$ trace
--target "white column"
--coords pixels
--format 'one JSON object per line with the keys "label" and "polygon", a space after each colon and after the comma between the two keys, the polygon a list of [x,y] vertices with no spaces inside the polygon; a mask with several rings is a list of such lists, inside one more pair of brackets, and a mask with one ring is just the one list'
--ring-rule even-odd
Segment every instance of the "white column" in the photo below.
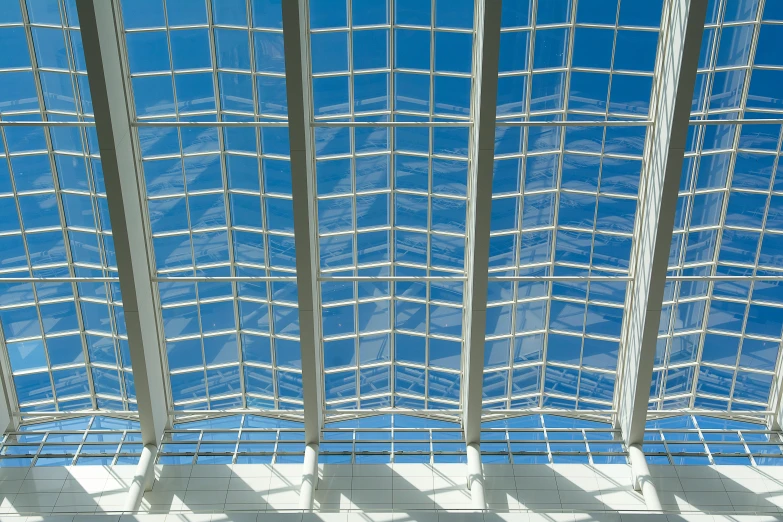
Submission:
{"label": "white column", "polygon": [[708,0],[667,0],[664,5],[650,112],[654,124],[648,131],[635,227],[630,269],[633,283],[626,300],[626,311],[623,328],[623,351],[618,370],[620,374],[615,393],[618,421],[627,446],[642,443],[648,405],[656,345],[679,187],[686,142],[690,112]]}
{"label": "white column", "polygon": [[168,420],[168,404],[160,351],[162,345],[160,333],[159,314],[151,277],[154,273],[151,242],[145,227],[141,167],[130,125],[135,113],[123,70],[124,55],[119,23],[119,3],[115,0],[76,0],[87,69],[116,255],[143,442],[157,447]]}
{"label": "white column", "polygon": [[468,246],[466,264],[468,278],[465,288],[465,346],[463,352],[463,424],[467,446],[468,482],[473,508],[486,510],[483,474],[479,444],[480,438],[488,277],[489,240],[492,199],[492,187],[499,59],[501,15],[502,0],[484,0],[476,2],[475,18],[476,32],[473,60],[474,80],[471,104],[471,112],[474,125],[471,136],[469,187]]}
{"label": "white column", "polygon": [[311,94],[309,79],[309,42],[307,18],[307,0],[287,0],[282,3],[282,17],[284,37],[286,80],[292,185],[298,301],[305,429],[306,444],[318,444],[323,420],[322,405],[320,322],[320,308],[318,304],[317,274],[318,266],[315,214],[314,157],[312,145],[310,121],[312,114]]}
{"label": "white column", "polygon": [[305,449],[305,456],[304,460],[300,491],[299,508],[302,510],[309,511],[313,510],[314,493],[317,486],[318,478],[318,462],[319,444],[308,444]]}
{"label": "white column", "polygon": [[479,443],[468,443],[467,450],[468,488],[471,494],[472,507],[476,509],[483,510],[487,509],[485,498],[483,470],[482,468],[480,448]]}
{"label": "white column", "polygon": [[636,491],[642,492],[648,510],[657,511],[663,510],[655,485],[652,481],[650,472],[640,444],[634,444],[628,447],[629,453],[629,458],[631,462],[633,486]]}
{"label": "white column", "polygon": [[128,491],[125,505],[123,511],[126,512],[135,512],[139,510],[143,498],[144,492],[151,490],[154,480],[154,463],[159,449],[153,444],[148,444],[143,447],[141,456],[136,468],[134,477]]}

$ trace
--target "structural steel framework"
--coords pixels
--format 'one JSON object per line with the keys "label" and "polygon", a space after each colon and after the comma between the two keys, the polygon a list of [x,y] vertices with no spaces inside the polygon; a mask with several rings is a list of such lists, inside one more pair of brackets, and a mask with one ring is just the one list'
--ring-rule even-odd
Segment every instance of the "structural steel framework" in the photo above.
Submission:
{"label": "structural steel framework", "polygon": [[[743,120],[731,111],[722,119],[692,119],[692,94],[700,81],[702,37],[731,21],[711,23],[706,0],[664,1],[654,71],[639,76],[653,81],[648,116],[612,117],[608,107],[603,116],[585,114],[569,121],[558,115],[546,120],[508,111],[499,96],[500,83],[516,76],[503,70],[501,44],[509,30],[503,26],[501,0],[475,1],[474,28],[443,33],[472,37],[472,64],[469,72],[439,77],[431,58],[428,79],[431,93],[438,78],[468,79],[472,83],[469,113],[447,118],[432,112],[425,118],[387,112],[329,117],[313,94],[314,84],[335,76],[314,70],[311,49],[332,31],[313,28],[308,0],[283,0],[279,27],[247,36],[280,40],[283,68],[256,78],[285,89],[284,110],[275,117],[208,122],[197,115],[165,120],[139,116],[131,93],[138,80],[155,76],[133,73],[125,39],[142,33],[123,26],[120,1],[76,0],[82,48],[95,123],[83,115],[80,121],[0,121],[1,131],[35,125],[45,128],[49,152],[53,150],[49,133],[60,127],[94,128],[100,153],[117,273],[107,263],[100,277],[73,270],[73,254],[69,253],[70,272],[33,277],[8,274],[5,282],[119,285],[126,334],[113,336],[116,347],[127,336],[136,412],[102,408],[107,415],[138,416],[143,442],[154,452],[173,416],[197,418],[240,411],[303,421],[308,455],[303,486],[315,487],[313,477],[324,421],[391,412],[461,421],[465,433],[471,486],[477,507],[483,507],[479,445],[482,420],[543,413],[613,420],[628,447],[641,445],[647,417],[699,411],[693,384],[689,403],[679,408],[650,407],[650,383],[654,381],[661,314],[669,300],[667,285],[694,282],[712,287],[721,282],[779,281],[782,276],[753,267],[753,274],[719,273],[716,247],[711,271],[671,271],[670,254],[684,162],[691,157],[688,131],[733,125],[732,147],[737,151]],[[493,175],[498,176],[496,138],[501,130],[545,128],[557,135],[563,151],[567,128],[640,129],[645,135],[639,191],[632,230],[615,236],[632,242],[628,270],[551,272],[547,265],[527,267],[519,258],[511,271],[493,266],[494,245],[508,236],[493,229]],[[468,178],[465,195],[447,200],[468,212],[463,233],[433,234],[429,223],[426,241],[466,241],[465,265],[449,269],[350,271],[330,269],[319,256],[327,242],[344,237],[323,231],[322,207],[332,201],[316,191],[319,132],[368,129],[389,134],[406,128],[429,134],[438,129],[466,129]],[[149,129],[203,129],[218,128],[221,145],[231,129],[250,129],[254,136],[275,128],[287,133],[290,158],[290,194],[266,196],[273,203],[291,206],[291,228],[277,237],[292,264],[279,270],[242,268],[229,238],[230,268],[227,272],[185,272],[156,265],[153,245],[172,236],[151,231],[147,206],[166,201],[144,189],[144,158],[139,133]],[[534,397],[512,397],[511,373],[518,370],[510,362],[501,392],[489,392],[494,374],[485,368],[490,343],[505,341],[487,334],[488,295],[491,285],[548,283],[545,307],[550,310],[553,284],[617,284],[627,287],[613,400],[579,402],[579,407],[544,401],[542,391]],[[167,344],[187,341],[164,334],[162,314],[175,313],[161,303],[161,287],[183,283],[228,284],[230,297],[208,303],[233,302],[221,310],[239,322],[244,284],[289,285],[288,303],[269,305],[273,313],[298,314],[298,330],[293,336],[281,326],[274,342],[297,342],[300,353],[299,368],[281,370],[273,355],[273,371],[240,362],[241,401],[207,393],[210,402],[176,398],[193,374],[177,370],[177,391],[168,377]],[[334,310],[335,321],[340,320],[338,304],[324,302],[322,285],[346,285],[356,289],[360,283],[465,285],[461,303],[434,307],[427,289],[427,314],[460,312],[461,335],[435,334],[422,341],[429,358],[435,343],[461,343],[461,361],[454,371],[433,371],[426,358],[422,367],[380,364],[355,367],[370,384],[387,382],[386,391],[355,407],[363,396],[357,376],[355,403],[343,402],[330,388],[342,386],[338,372],[324,369],[326,328],[333,328],[321,311]],[[84,411],[37,411],[30,405],[19,411],[11,367],[5,354],[0,422],[11,429],[22,419],[83,416]],[[401,371],[429,372],[430,387],[438,385],[441,400],[422,406],[394,388],[394,374]],[[709,411],[712,415],[764,420],[777,430],[781,416],[781,371],[777,371],[767,409]],[[275,400],[266,403],[244,388],[254,377],[268,382]],[[758,6],[749,53],[757,51],[764,1]],[[87,372],[91,397],[85,411],[101,407],[91,372]],[[393,294],[379,306],[419,306],[415,300],[399,300]],[[23,1],[24,23],[33,57],[31,24]],[[223,177],[237,158],[220,154]],[[755,118],[754,126],[780,125],[778,118]],[[199,371],[213,376],[230,369],[205,365]],[[242,194],[222,190],[215,193],[227,203]],[[216,92],[224,78],[215,66],[211,73]],[[217,34],[211,5],[208,1],[210,35]],[[743,105],[750,91],[749,73],[743,82]],[[567,63],[565,85],[568,93],[572,64]],[[514,290],[514,303],[529,303]],[[219,380],[208,377],[204,386],[218,386]],[[576,7],[572,9],[570,27],[576,28]],[[566,44],[573,55],[573,30]],[[727,196],[722,202],[722,220],[726,217]],[[425,161],[434,162],[431,143]],[[119,363],[121,372],[130,372],[130,365]],[[392,403],[396,393],[408,402]],[[612,373],[608,370],[593,377],[599,380]],[[208,302],[209,296],[196,296],[196,302]],[[40,107],[45,105],[38,79]],[[350,241],[359,241],[355,226]],[[546,371],[540,379],[557,378]],[[551,197],[563,198],[558,187]]]}

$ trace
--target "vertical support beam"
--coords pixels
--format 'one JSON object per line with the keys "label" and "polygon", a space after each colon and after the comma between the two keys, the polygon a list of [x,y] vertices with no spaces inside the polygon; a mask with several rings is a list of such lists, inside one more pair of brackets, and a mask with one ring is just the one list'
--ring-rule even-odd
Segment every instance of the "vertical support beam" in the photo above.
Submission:
{"label": "vertical support beam", "polygon": [[[13,387],[13,381],[8,378],[5,372],[0,371],[0,379],[3,379],[0,383],[0,440],[5,432],[15,430],[17,425],[17,419],[14,417],[13,412],[6,389],[7,386]],[[5,349],[4,344],[1,348]]]}
{"label": "vertical support beam", "polygon": [[323,417],[322,413],[321,384],[320,310],[318,304],[317,278],[318,262],[316,241],[314,167],[310,122],[312,111],[310,83],[309,42],[307,18],[308,0],[287,0],[282,3],[282,15],[284,42],[292,185],[298,302],[303,395],[306,444],[319,444]]}
{"label": "vertical support beam", "polygon": [[141,456],[136,468],[134,476],[128,491],[123,512],[135,512],[139,510],[145,492],[151,490],[154,480],[154,463],[159,449],[153,444],[148,444],[143,447]]}
{"label": "vertical support beam", "polygon": [[118,2],[106,0],[77,0],[77,5],[104,177],[117,261],[143,444],[157,447],[168,420],[168,404],[160,354],[161,344],[158,314],[151,277],[154,273],[151,248],[144,221],[143,190],[140,181],[141,166],[134,149],[134,141],[130,125],[135,113],[132,99],[123,71],[123,50]]}
{"label": "vertical support beam", "polygon": [[664,5],[650,114],[654,123],[648,132],[634,235],[635,239],[630,262],[630,273],[633,278],[633,285],[627,296],[623,335],[623,355],[620,368],[620,381],[615,392],[618,420],[626,445],[640,444],[643,439],[666,276],[693,93],[708,0],[667,0]]}
{"label": "vertical support beam", "polygon": [[640,444],[633,444],[628,447],[629,457],[631,463],[632,479],[632,483],[635,490],[642,492],[648,510],[655,511],[662,511],[662,506],[656,488],[652,480],[646,460]]}
{"label": "vertical support beam", "polygon": [[473,60],[474,81],[471,108],[474,125],[471,137],[471,162],[469,174],[469,216],[468,245],[466,265],[468,278],[465,290],[465,340],[463,370],[463,424],[467,446],[468,481],[473,507],[481,510],[486,509],[483,474],[479,444],[480,439],[486,319],[491,208],[494,159],[502,0],[481,0],[476,3],[475,19],[476,31]]}
{"label": "vertical support beam", "polygon": [[463,368],[463,422],[467,444],[478,443],[480,438],[488,277],[489,245],[492,193],[499,59],[501,15],[502,0],[481,0],[476,3],[476,35],[473,68],[475,75],[471,108],[474,125],[471,137],[471,161],[469,175],[469,223],[466,267],[468,278],[465,290],[465,341]]}
{"label": "vertical support beam", "polygon": [[300,489],[299,508],[304,511],[313,511],[314,495],[318,480],[318,462],[319,444],[314,443],[306,445],[303,470]]}
{"label": "vertical support beam", "polygon": [[471,494],[471,504],[474,509],[484,510],[487,508],[485,496],[483,470],[481,461],[480,444],[476,442],[467,444],[466,448],[467,456],[467,463],[468,477],[467,475],[468,488]]}
{"label": "vertical support beam", "polygon": [[775,376],[773,380],[770,395],[770,413],[767,417],[767,425],[768,429],[777,431],[783,429],[783,359],[779,358],[776,365]]}

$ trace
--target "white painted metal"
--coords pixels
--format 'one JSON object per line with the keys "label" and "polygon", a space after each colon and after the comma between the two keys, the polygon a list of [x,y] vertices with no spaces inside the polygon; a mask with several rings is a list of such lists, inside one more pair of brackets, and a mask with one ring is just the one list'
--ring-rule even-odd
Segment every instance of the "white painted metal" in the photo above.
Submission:
{"label": "white painted metal", "polygon": [[640,444],[633,444],[628,447],[629,455],[629,459],[631,463],[633,486],[636,491],[642,492],[648,510],[657,511],[663,510],[655,485],[652,480],[648,466]]}
{"label": "white painted metal", "polygon": [[[436,282],[440,281],[445,282],[467,281],[469,277],[463,276],[338,276],[330,277],[317,277],[317,282],[412,282],[417,281]],[[294,276],[174,276],[170,277],[151,277],[152,281],[157,283],[165,282],[292,282],[298,279]],[[633,281],[633,277],[619,276],[490,276],[487,281],[494,282],[508,281],[529,282],[565,282],[572,281],[595,282],[628,282]],[[760,275],[739,276],[725,275],[697,275],[693,276],[667,276],[666,281],[704,281],[708,282],[735,281],[783,281],[783,275],[778,276]],[[2,278],[3,283],[42,283],[119,282],[119,277],[18,277]]]}
{"label": "white painted metal", "polygon": [[472,119],[476,122],[471,137],[469,181],[469,203],[466,269],[468,276],[464,297],[465,307],[465,318],[463,359],[462,406],[464,413],[463,425],[467,444],[478,443],[480,438],[488,277],[490,225],[492,200],[492,183],[494,159],[501,16],[501,0],[476,1],[476,33],[473,62],[475,78],[471,103]]}
{"label": "white painted metal", "polygon": [[[537,121],[518,121],[502,120],[497,122],[496,126],[521,127],[632,127],[653,125],[654,121],[641,119],[639,120],[605,120],[583,121],[575,120]],[[473,121],[463,120],[445,121],[402,122],[394,121],[310,121],[310,127],[338,127],[342,128],[377,127],[419,127],[423,128],[446,127],[469,127],[473,125]],[[284,120],[245,122],[227,122],[191,121],[187,122],[138,120],[131,123],[131,127],[237,127],[242,128],[265,127],[288,127],[288,122]],[[690,120],[688,124],[697,126],[714,125],[730,125],[746,123],[756,125],[783,125],[783,119],[767,118],[752,119],[736,118],[734,119],[708,120]],[[95,122],[21,121],[9,121],[1,120],[0,127],[93,127]]]}
{"label": "white painted metal", "polygon": [[469,443],[467,446],[467,466],[468,476],[467,478],[468,488],[471,493],[471,501],[473,509],[485,510],[487,507],[485,499],[484,483],[484,479],[481,460],[480,448],[478,443]]}
{"label": "white painted metal", "polygon": [[309,124],[312,111],[309,66],[308,4],[307,0],[290,1],[282,2],[282,17],[285,53],[286,85],[287,91],[294,228],[295,237],[296,263],[303,396],[306,439],[306,444],[318,444],[323,421],[322,380],[322,364],[320,334],[320,310],[318,304],[318,263],[315,215],[315,198],[314,153],[312,149],[312,133]]}
{"label": "white painted metal", "polygon": [[17,426],[18,420],[13,414],[10,401],[8,399],[9,395],[6,390],[7,385],[13,386],[13,382],[4,377],[0,383],[0,434],[15,430]]}
{"label": "white painted metal", "polygon": [[318,481],[318,462],[319,444],[311,443],[306,446],[305,451],[302,477],[301,482],[299,504],[299,509],[310,512],[313,508],[314,494]]}
{"label": "white painted metal", "polygon": [[142,200],[143,188],[139,175],[141,167],[136,154],[130,123],[134,116],[133,104],[122,68],[124,52],[119,27],[119,2],[100,0],[76,0],[95,118],[95,122],[104,176],[118,269],[143,442],[157,446],[168,421],[165,378],[161,362],[161,340],[158,308],[151,278],[154,272],[152,249],[146,230]]}
{"label": "white painted metal", "polygon": [[145,492],[151,490],[154,482],[154,465],[158,450],[156,445],[152,444],[146,444],[142,450],[141,456],[136,468],[135,474],[128,490],[126,501],[123,511],[128,512],[135,512],[139,510]]}
{"label": "white painted metal", "polygon": [[630,269],[634,282],[627,298],[622,338],[624,351],[618,366],[619,384],[615,390],[615,407],[618,411],[618,422],[627,445],[642,443],[661,311],[679,186],[704,23],[708,0],[668,0],[664,6],[652,98],[650,109],[654,125],[648,134],[645,149],[646,162],[642,174]]}

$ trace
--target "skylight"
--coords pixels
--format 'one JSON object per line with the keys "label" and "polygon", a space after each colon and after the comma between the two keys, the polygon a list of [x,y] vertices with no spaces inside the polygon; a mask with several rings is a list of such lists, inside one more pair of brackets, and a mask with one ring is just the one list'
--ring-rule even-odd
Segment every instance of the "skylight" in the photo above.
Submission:
{"label": "skylight", "polygon": [[[0,127],[0,278],[117,277],[116,264],[100,161],[94,127]],[[0,285],[0,320],[3,340],[13,378],[15,398],[21,410],[135,409],[133,383],[118,282],[43,283],[7,283]],[[3,50],[0,64],[0,118],[9,121],[91,122],[92,108],[74,2],[49,1],[5,2],[0,10],[0,40]]]}
{"label": "skylight", "polygon": [[[140,127],[139,132],[147,192],[147,204],[159,277],[294,277],[294,247],[288,129],[282,126],[261,128],[173,127]],[[286,106],[280,6],[254,4],[248,12],[245,2],[200,3],[124,1],[123,18],[136,111],[141,121],[286,121]],[[175,409],[227,409],[232,408],[301,409],[301,367],[295,281],[253,282],[163,282],[159,285],[172,397]]]}
{"label": "skylight", "polygon": [[[646,127],[521,127],[507,124],[514,121],[593,121],[647,118],[657,46],[661,3],[580,2],[575,11],[569,2],[538,3],[535,10],[524,2],[506,2],[502,19],[490,252],[490,276],[627,276]],[[552,407],[570,409],[611,409],[627,282],[610,280],[589,282],[489,282],[485,355],[484,398],[487,408]]]}
{"label": "skylight", "polygon": [[[310,223],[318,289],[313,305],[321,320],[316,347],[301,346],[296,257],[285,53],[281,0],[120,0],[116,12],[141,193],[156,313],[160,321],[167,407],[176,413],[241,409],[300,415],[303,408],[303,349],[316,351],[323,410],[331,416],[358,409],[426,410],[451,420],[464,408],[466,307],[474,195],[469,180],[476,162],[474,142],[482,12],[472,0],[308,0],[302,36],[312,183]],[[576,409],[606,417],[615,411],[626,297],[633,282],[631,258],[645,155],[659,52],[664,0],[504,0],[501,21],[482,398],[484,410]],[[136,409],[134,384],[92,104],[74,0],[19,0],[0,7],[0,122],[70,122],[68,126],[0,126],[0,336],[3,372],[14,380],[11,401],[22,412]],[[781,124],[690,124],[648,408],[764,412],[769,410],[783,327],[783,302],[774,276],[783,276],[783,190],[775,177],[781,151]],[[775,119],[781,115],[783,10],[772,0],[710,0],[690,120]],[[691,277],[733,276],[732,280],[681,280]],[[183,458],[200,458],[197,448]]]}
{"label": "skylight", "polygon": [[[749,279],[723,282],[668,282],[651,392],[651,409],[694,408],[741,411],[766,411],[780,349],[783,307],[777,281],[753,281],[751,277],[780,275],[781,225],[775,173],[780,152],[781,125],[717,125],[691,126],[681,182],[674,236],[669,261],[670,275],[695,276],[741,276]],[[767,23],[781,18],[770,1],[762,13],[758,0],[712,5],[705,24],[697,81],[693,99],[692,119],[776,118],[777,114],[768,110],[780,105],[780,100],[767,95],[777,72],[773,66],[783,64],[774,54],[776,25]]]}

